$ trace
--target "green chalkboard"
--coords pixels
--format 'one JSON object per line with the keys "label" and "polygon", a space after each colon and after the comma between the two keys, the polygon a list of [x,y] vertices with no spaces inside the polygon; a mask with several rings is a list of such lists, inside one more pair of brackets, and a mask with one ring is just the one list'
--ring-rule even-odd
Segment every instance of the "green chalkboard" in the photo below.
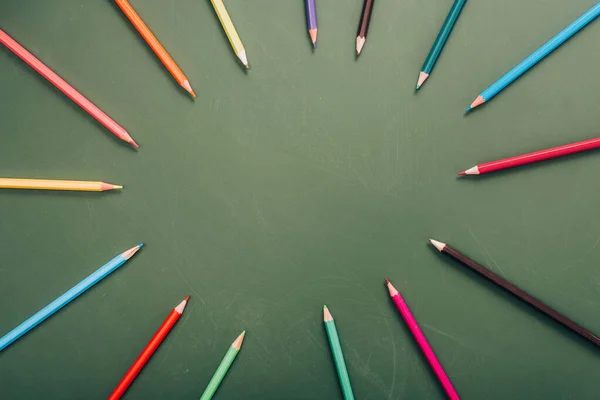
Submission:
{"label": "green chalkboard", "polygon": [[414,89],[419,70],[450,7],[452,0],[376,1],[366,46],[357,60],[353,51],[362,1],[317,1],[319,24],[318,48],[313,52],[306,29],[303,0],[227,0],[227,7],[247,50],[251,68],[247,73],[237,61],[208,0],[130,0],[188,77],[198,96],[195,101],[174,81],[113,2],[80,0],[0,1],[0,26],[122,125],[142,147],[137,151],[122,143],[6,49],[0,47],[0,176],[100,180],[126,186],[119,194],[0,191],[0,335],[7,332],[116,255],[141,241],[147,244],[129,263],[0,354],[0,399],[105,399],[173,307],[189,294],[192,300],[180,321],[128,391],[126,399],[198,399],[231,342],[245,329],[245,344],[214,399],[339,399],[341,394],[322,321],[322,306],[327,304],[335,318],[356,399],[444,399],[444,394],[386,293],[384,278],[388,276],[402,293],[459,394],[466,399],[596,399],[600,390],[598,349],[436,252],[426,241],[430,237],[445,241],[595,332],[600,332],[600,221],[598,217],[600,153],[594,152],[474,179],[457,179],[456,173],[474,164],[598,136],[600,21],[596,21],[491,102],[465,116],[464,111],[478,93],[592,6],[595,0],[481,0],[468,2],[431,77],[417,94]]}

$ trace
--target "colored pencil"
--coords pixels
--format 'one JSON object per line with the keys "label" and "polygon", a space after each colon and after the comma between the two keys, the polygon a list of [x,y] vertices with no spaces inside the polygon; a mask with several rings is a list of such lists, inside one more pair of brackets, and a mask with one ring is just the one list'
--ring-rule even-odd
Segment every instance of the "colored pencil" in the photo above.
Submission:
{"label": "colored pencil", "polygon": [[211,0],[214,9],[234,51],[236,55],[247,69],[249,68],[246,51],[242,43],[222,0]]}
{"label": "colored pencil", "polygon": [[449,37],[456,22],[467,0],[455,0],[445,21],[426,59],[425,60],[420,72],[416,89],[419,90],[420,88],[430,75],[436,63],[438,58],[442,51],[448,38]]}
{"label": "colored pencil", "polygon": [[0,352],[4,349],[61,309],[104,278],[128,261],[144,244],[140,244],[122,253],[114,258],[106,264],[49,304],[41,310],[29,318],[0,339]]}
{"label": "colored pencil", "polygon": [[431,244],[437,248],[442,253],[446,254],[473,271],[486,278],[490,281],[542,313],[553,319],[572,331],[580,335],[594,344],[600,347],[600,338],[540,301],[496,274],[467,257],[463,255],[445,243],[430,239]]}
{"label": "colored pencil", "polygon": [[245,331],[243,331],[232,344],[228,350],[201,397],[200,400],[210,400],[213,396],[221,383],[238,354],[245,336]]}
{"label": "colored pencil", "polygon": [[0,29],[0,43],[4,44],[5,46],[37,72],[51,83],[64,94],[77,104],[120,139],[125,141],[136,147],[140,147],[131,137],[126,130],[113,120],[49,68],[18,43],[6,33]]}
{"label": "colored pencil", "polygon": [[0,178],[0,189],[27,189],[46,190],[69,191],[80,191],[99,192],[118,189],[122,189],[122,186],[101,182],[81,181],[59,180],[24,179],[16,178]]}
{"label": "colored pencil", "polygon": [[459,173],[459,175],[479,175],[510,168],[568,155],[589,150],[595,149],[600,147],[600,137],[588,140],[574,143],[512,157],[486,163],[480,164]]}
{"label": "colored pencil", "polygon": [[454,400],[458,400],[459,397],[446,374],[421,330],[416,320],[402,297],[396,288],[392,284],[386,277],[386,283],[390,296],[408,327],[426,359],[440,383],[448,398]]}
{"label": "colored pencil", "polygon": [[324,317],[324,323],[337,372],[342,392],[345,400],[353,400],[354,397],[349,377],[340,343],[339,338],[334,320],[326,305],[323,309]]}
{"label": "colored pencil", "polygon": [[109,397],[108,400],[116,400],[121,398],[142,369],[172,329],[181,316],[189,299],[188,295],[183,301],[174,308],[162,324],[130,368]]}
{"label": "colored pencil", "polygon": [[372,11],[373,10],[374,0],[364,0],[361,16],[359,24],[358,31],[356,39],[356,55],[359,56],[360,55],[365,44],[370,23]]}
{"label": "colored pencil", "polygon": [[180,86],[181,86],[195,98],[196,96],[187,77],[164,48],[155,36],[127,0],[115,0],[116,3],[128,19],[167,69]]}
{"label": "colored pencil", "polygon": [[316,5],[315,0],[305,0],[307,24],[309,35],[314,48],[316,48],[318,29],[317,16]]}
{"label": "colored pencil", "polygon": [[553,38],[537,50],[484,91],[477,97],[471,105],[467,108],[467,112],[489,100],[522,75],[558,47],[570,38],[593,20],[600,15],[600,1],[597,4]]}

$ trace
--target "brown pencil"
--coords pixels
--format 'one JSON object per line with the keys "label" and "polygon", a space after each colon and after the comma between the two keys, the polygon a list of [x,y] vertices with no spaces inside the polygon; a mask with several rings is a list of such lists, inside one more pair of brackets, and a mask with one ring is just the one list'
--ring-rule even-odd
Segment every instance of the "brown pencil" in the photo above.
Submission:
{"label": "brown pencil", "polygon": [[364,0],[356,41],[356,55],[359,56],[362,50],[366,40],[370,22],[373,7],[374,3],[374,0]]}
{"label": "brown pencil", "polygon": [[558,312],[496,274],[467,257],[463,255],[445,243],[430,239],[428,240],[441,252],[453,258],[467,267],[484,277],[529,305],[553,319],[572,331],[580,335],[600,348],[600,338],[595,335]]}

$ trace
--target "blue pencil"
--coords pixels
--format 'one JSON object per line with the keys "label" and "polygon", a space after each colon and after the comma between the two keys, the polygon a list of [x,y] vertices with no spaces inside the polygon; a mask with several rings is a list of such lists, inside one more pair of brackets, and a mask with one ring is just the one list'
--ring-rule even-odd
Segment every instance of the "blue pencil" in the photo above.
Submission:
{"label": "blue pencil", "polygon": [[553,38],[537,50],[479,95],[471,105],[467,108],[467,112],[489,100],[518,78],[545,57],[575,34],[600,15],[600,1],[597,4]]}
{"label": "blue pencil", "polygon": [[133,256],[143,245],[143,243],[124,252],[113,259],[72,288],[52,302],[0,339],[0,352],[24,335],[90,288],[121,266]]}

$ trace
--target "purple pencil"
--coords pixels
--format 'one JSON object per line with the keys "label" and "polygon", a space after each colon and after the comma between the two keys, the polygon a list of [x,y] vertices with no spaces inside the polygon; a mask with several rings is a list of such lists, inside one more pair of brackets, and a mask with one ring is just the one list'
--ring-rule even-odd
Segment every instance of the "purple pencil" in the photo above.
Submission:
{"label": "purple pencil", "polygon": [[316,45],[318,29],[317,17],[315,0],[305,0],[308,31],[314,48],[316,48]]}

